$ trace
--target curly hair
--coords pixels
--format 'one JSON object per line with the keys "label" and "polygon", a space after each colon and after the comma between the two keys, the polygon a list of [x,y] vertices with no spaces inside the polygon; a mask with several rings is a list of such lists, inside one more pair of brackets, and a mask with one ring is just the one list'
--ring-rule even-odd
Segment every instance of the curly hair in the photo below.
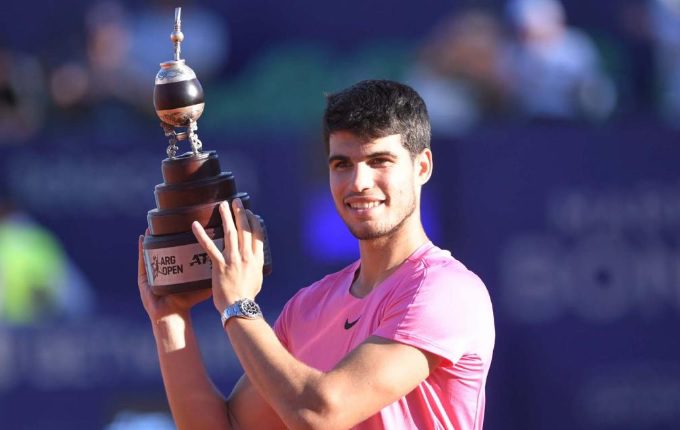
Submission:
{"label": "curly hair", "polygon": [[323,118],[323,140],[328,152],[331,133],[342,131],[347,131],[363,139],[374,139],[394,134],[401,134],[402,143],[413,157],[430,147],[431,128],[426,106],[419,94],[409,86],[389,80],[365,80],[338,92],[327,95],[327,104]]}

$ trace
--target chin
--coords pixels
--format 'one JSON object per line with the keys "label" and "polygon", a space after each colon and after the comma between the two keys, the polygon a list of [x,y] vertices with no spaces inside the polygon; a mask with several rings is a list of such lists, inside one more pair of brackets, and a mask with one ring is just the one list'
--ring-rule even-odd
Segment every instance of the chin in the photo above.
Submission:
{"label": "chin", "polygon": [[378,239],[385,236],[385,234],[381,234],[380,232],[359,232],[351,231],[352,235],[358,240],[362,240],[364,241],[369,240],[373,240]]}
{"label": "chin", "polygon": [[407,216],[403,217],[400,221],[383,219],[382,222],[374,221],[370,223],[360,223],[352,225],[345,220],[346,225],[354,237],[359,240],[367,240],[386,239],[403,229],[407,225],[407,221],[411,218],[413,211],[412,209]]}
{"label": "chin", "polygon": [[373,240],[383,238],[389,236],[396,228],[381,228],[379,227],[375,228],[364,226],[357,228],[352,226],[348,226],[350,232],[356,239],[361,240]]}

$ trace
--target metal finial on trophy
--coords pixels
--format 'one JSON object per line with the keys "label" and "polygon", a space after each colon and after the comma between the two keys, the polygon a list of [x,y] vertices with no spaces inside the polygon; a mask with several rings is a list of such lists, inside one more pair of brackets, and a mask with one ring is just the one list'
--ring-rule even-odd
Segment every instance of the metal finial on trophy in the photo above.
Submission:
{"label": "metal finial on trophy", "polygon": [[[175,16],[174,29],[170,36],[170,38],[174,45],[174,60],[161,63],[161,68],[155,77],[154,98],[155,111],[161,120],[161,125],[164,130],[165,136],[169,138],[169,142],[167,150],[168,157],[174,158],[178,150],[177,143],[187,139],[190,143],[193,154],[197,155],[201,152],[202,144],[196,133],[197,128],[197,121],[204,109],[204,95],[202,87],[193,70],[185,64],[185,59],[180,59],[181,43],[184,39],[184,35],[181,29],[181,8],[175,8]],[[183,128],[185,131],[176,131],[175,128]]]}
{"label": "metal finial on trophy", "polygon": [[181,46],[180,45],[184,38],[184,35],[181,30],[181,7],[177,7],[175,10],[175,19],[174,30],[169,37],[174,44],[174,61],[180,61]]}

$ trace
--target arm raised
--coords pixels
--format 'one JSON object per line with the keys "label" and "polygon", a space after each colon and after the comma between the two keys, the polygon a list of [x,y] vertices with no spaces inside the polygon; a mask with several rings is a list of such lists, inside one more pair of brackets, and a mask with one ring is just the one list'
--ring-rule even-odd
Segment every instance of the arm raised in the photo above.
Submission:
{"label": "arm raised", "polygon": [[191,322],[190,311],[194,305],[210,297],[210,291],[197,291],[160,297],[153,294],[148,286],[141,246],[143,236],[139,239],[138,284],[143,305],[150,318],[157,347],[161,371],[170,408],[178,429],[218,429],[222,430],[259,428],[264,429],[278,429],[283,428],[282,422],[267,403],[257,394],[245,377],[238,383],[227,401],[213,384],[206,371]]}

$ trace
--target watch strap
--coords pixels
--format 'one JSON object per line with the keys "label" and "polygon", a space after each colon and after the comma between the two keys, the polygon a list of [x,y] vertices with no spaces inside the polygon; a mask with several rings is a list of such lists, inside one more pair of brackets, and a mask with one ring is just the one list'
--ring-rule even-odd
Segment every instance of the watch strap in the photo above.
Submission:
{"label": "watch strap", "polygon": [[221,315],[222,326],[224,327],[229,319],[235,317],[246,319],[255,319],[263,317],[262,313],[258,304],[253,299],[240,299],[225,308]]}

